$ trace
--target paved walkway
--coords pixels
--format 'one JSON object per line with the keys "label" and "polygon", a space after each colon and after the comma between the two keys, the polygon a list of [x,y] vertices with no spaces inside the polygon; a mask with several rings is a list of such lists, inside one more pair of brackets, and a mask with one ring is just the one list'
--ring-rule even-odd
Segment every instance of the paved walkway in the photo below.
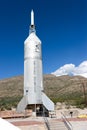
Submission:
{"label": "paved walkway", "polygon": [[8,121],[15,125],[16,126],[17,126],[22,130],[47,130],[44,122],[43,117],[34,117],[32,118],[31,116],[30,118],[26,118],[12,119],[8,119]]}
{"label": "paved walkway", "polygon": [[49,122],[50,130],[68,130],[65,124],[64,123],[64,122],[56,120],[50,120]]}
{"label": "paved walkway", "polygon": [[[46,126],[45,125],[43,117],[37,117],[35,118],[27,118],[13,119],[9,119],[8,121],[15,125],[16,126],[17,126],[22,130],[47,130]],[[73,127],[73,130],[87,130],[87,119],[72,118],[69,118],[69,120]],[[61,119],[55,119],[57,122],[61,122]],[[49,121],[53,121],[54,120],[53,118],[49,118]]]}
{"label": "paved walkway", "polygon": [[73,125],[73,130],[87,130],[87,121],[71,121],[72,127]]}
{"label": "paved walkway", "polygon": [[20,126],[18,127],[22,130],[46,130],[44,126],[45,125],[32,125],[34,126],[30,125],[32,126]]}

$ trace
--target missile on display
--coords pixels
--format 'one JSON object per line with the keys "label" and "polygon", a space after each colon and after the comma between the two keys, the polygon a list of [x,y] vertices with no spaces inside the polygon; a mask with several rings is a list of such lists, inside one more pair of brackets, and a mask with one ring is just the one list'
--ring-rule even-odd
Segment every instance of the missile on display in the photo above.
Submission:
{"label": "missile on display", "polygon": [[36,105],[36,108],[39,104],[41,107],[41,105],[45,107],[48,111],[54,111],[54,103],[48,98],[44,92],[43,84],[43,80],[42,63],[42,57],[41,40],[36,36],[36,32],[34,22],[34,13],[32,9],[31,14],[31,23],[30,28],[29,35],[25,41],[24,42],[24,95],[20,102],[19,103],[17,107],[17,111],[19,112],[23,112],[26,108],[28,104],[29,107],[29,105],[31,106]]}

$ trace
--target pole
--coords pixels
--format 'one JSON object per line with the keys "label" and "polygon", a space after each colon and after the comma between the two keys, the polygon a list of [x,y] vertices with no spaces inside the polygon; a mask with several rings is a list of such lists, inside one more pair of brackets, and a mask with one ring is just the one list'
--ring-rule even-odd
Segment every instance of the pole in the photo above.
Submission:
{"label": "pole", "polygon": [[84,83],[82,83],[83,91],[84,99],[86,107],[87,106],[87,102],[86,95],[86,91]]}

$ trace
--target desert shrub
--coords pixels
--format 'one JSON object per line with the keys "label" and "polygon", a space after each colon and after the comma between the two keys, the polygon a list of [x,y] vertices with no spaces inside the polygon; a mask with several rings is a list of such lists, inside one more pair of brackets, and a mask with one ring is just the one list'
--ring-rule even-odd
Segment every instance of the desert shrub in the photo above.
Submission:
{"label": "desert shrub", "polygon": [[11,97],[13,98],[9,97],[4,98],[0,99],[0,108],[1,110],[8,109],[6,110],[11,110],[12,107],[17,107],[18,102],[20,101],[21,97]]}

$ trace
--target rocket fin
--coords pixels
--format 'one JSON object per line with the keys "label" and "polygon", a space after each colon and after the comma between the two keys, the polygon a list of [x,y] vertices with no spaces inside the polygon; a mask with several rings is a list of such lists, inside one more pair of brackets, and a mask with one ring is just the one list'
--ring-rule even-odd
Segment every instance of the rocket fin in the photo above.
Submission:
{"label": "rocket fin", "polygon": [[28,103],[27,100],[27,96],[25,95],[21,100],[18,105],[17,108],[17,112],[21,113],[22,111],[23,113]]}
{"label": "rocket fin", "polygon": [[45,93],[42,92],[42,100],[43,104],[46,108],[48,111],[54,111],[54,103],[48,98],[50,97],[47,97]]}

